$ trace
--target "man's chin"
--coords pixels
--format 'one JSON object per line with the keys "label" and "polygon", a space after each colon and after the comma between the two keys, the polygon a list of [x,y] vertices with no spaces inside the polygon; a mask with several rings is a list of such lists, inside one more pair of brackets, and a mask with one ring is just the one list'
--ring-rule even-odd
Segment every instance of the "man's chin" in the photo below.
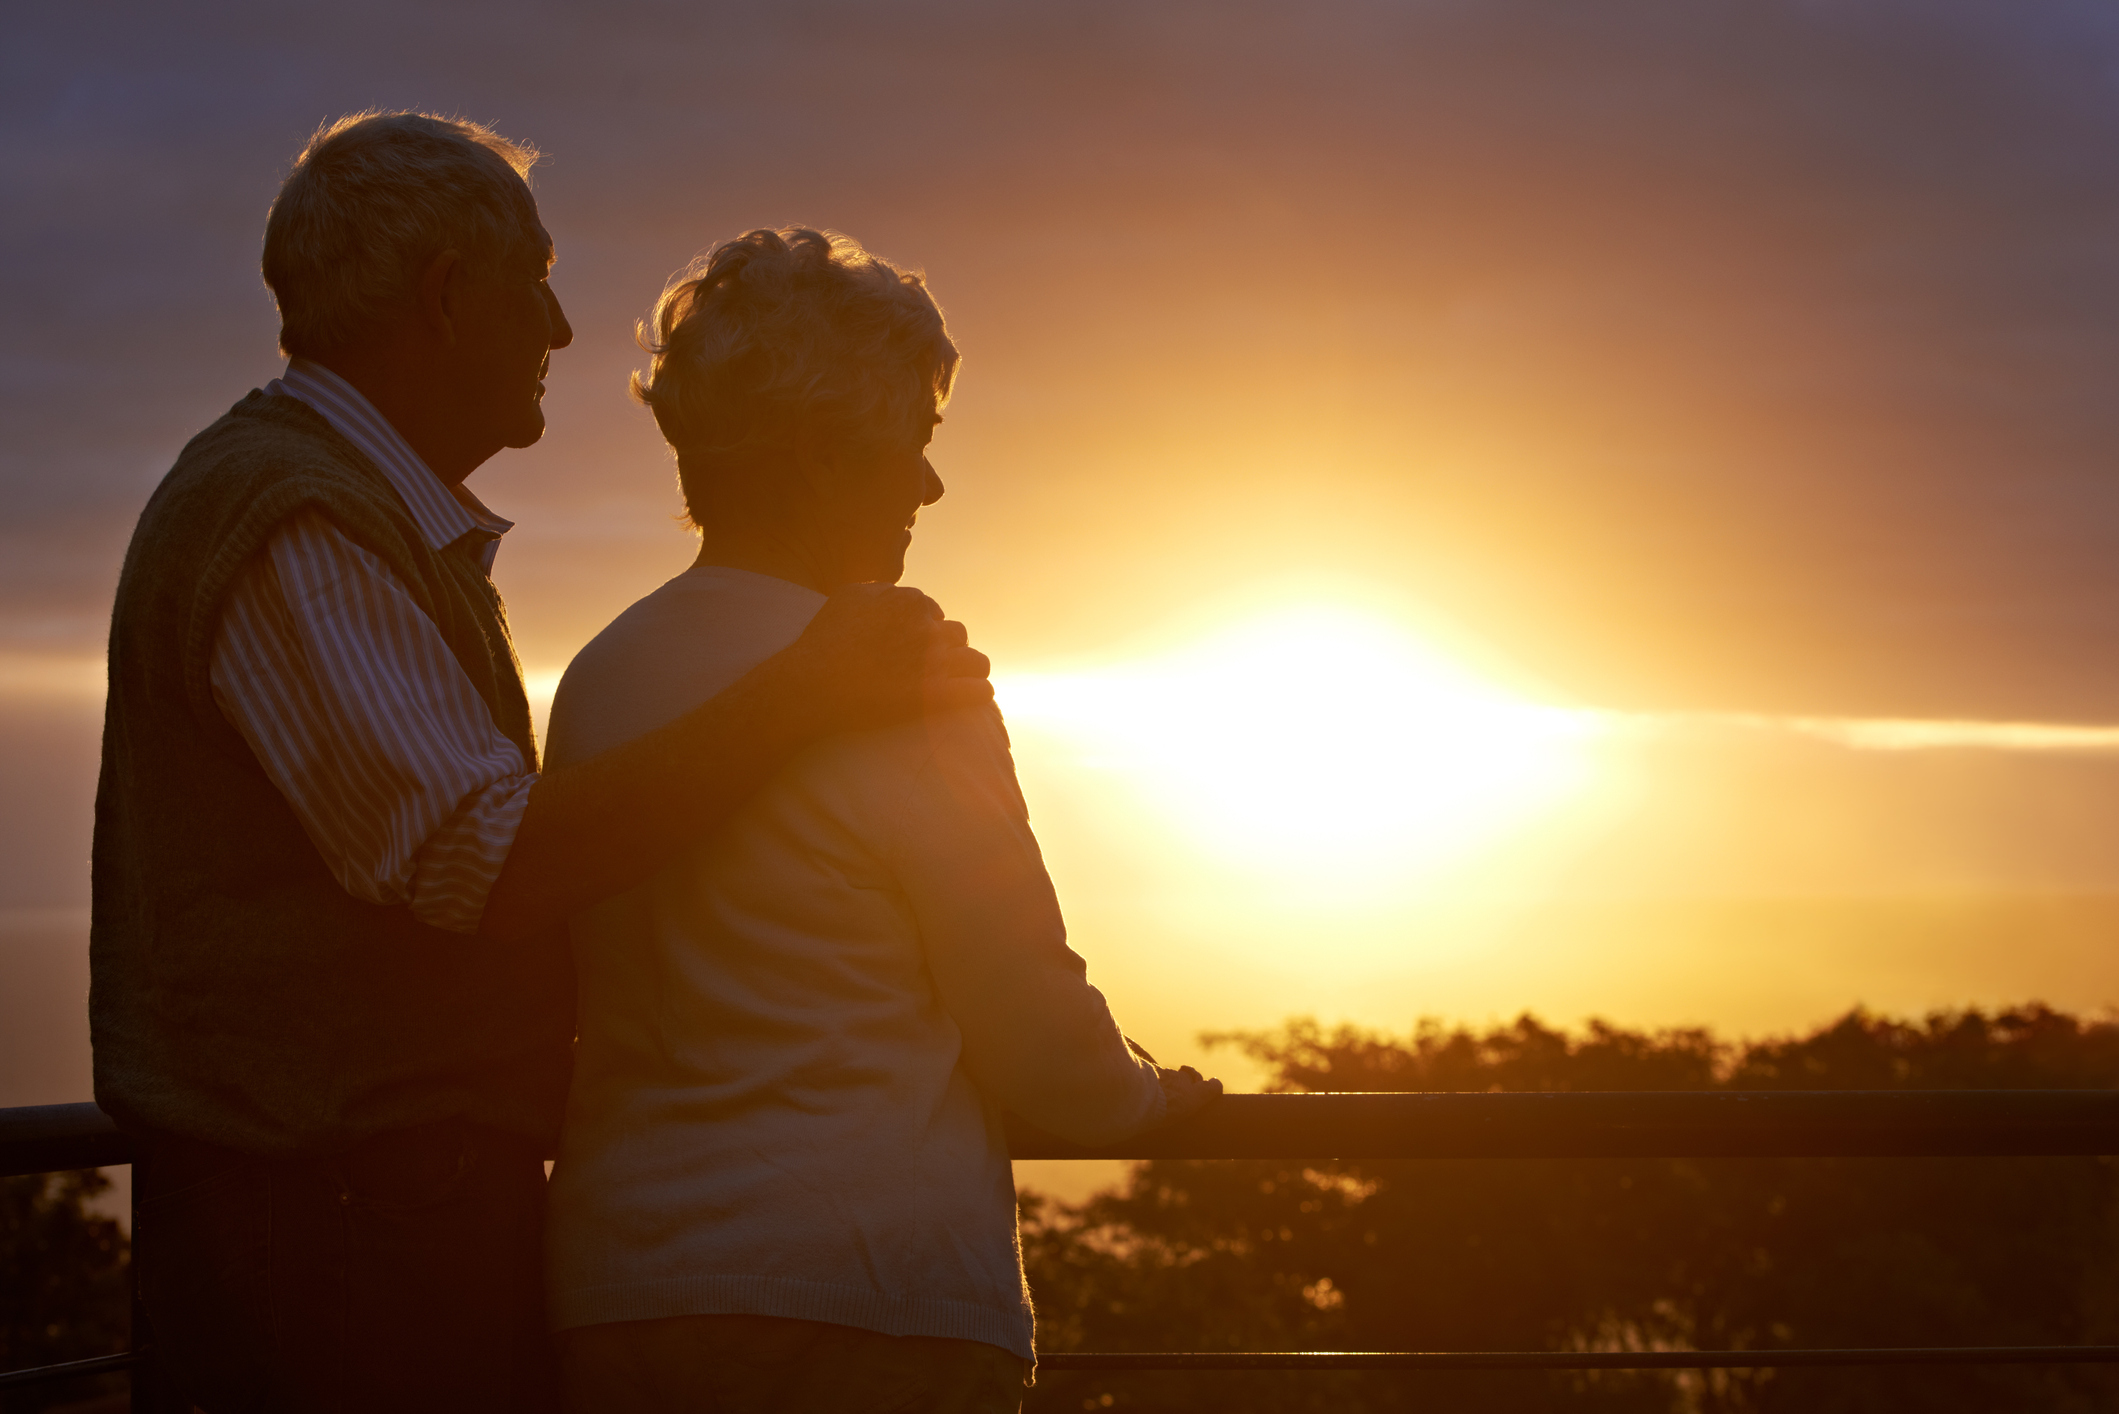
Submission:
{"label": "man's chin", "polygon": [[542,438],[546,430],[546,422],[540,408],[531,418],[525,419],[504,445],[511,449],[524,449],[534,445]]}

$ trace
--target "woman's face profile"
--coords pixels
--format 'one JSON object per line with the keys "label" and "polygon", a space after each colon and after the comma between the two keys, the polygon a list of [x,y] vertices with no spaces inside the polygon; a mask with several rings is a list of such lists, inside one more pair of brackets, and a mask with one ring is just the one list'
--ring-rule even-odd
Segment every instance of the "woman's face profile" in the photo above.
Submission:
{"label": "woman's face profile", "polygon": [[902,577],[917,511],[942,497],[945,487],[926,456],[932,426],[915,446],[906,442],[844,449],[830,459],[823,485],[826,516],[835,544],[836,577],[841,584],[869,582],[894,583]]}

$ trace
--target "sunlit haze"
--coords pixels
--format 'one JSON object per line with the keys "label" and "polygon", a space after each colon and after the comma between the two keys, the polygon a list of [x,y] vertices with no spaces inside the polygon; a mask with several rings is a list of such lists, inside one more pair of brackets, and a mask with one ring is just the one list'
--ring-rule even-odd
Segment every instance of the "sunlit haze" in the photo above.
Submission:
{"label": "sunlit haze", "polygon": [[1391,893],[1416,892],[1448,868],[1584,786],[1583,742],[1595,729],[1595,717],[1520,700],[1480,680],[1389,621],[1340,606],[1305,605],[1237,623],[1162,655],[1065,673],[1003,675],[996,687],[1012,727],[1052,762],[1102,779],[1129,811],[1143,811],[1170,850],[1192,851],[1223,866],[1246,887],[1337,912]]}

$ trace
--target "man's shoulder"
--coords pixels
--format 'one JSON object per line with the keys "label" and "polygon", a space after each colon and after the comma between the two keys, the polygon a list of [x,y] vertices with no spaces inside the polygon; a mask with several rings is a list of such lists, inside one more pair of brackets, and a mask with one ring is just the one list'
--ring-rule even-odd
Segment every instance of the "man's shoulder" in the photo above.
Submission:
{"label": "man's shoulder", "polygon": [[212,621],[232,580],[278,526],[306,509],[322,510],[341,531],[410,573],[419,560],[419,531],[386,479],[312,410],[294,398],[254,391],[188,443],[140,513],[129,543],[117,590],[116,618],[152,617],[181,604],[187,620]]}
{"label": "man's shoulder", "polygon": [[378,536],[384,523],[405,518],[400,499],[380,472],[318,414],[294,397],[254,391],[188,442],[143,509],[134,540],[171,534],[210,541],[229,535],[255,540],[258,525],[276,523],[306,507],[315,506],[366,540],[403,538]]}
{"label": "man's shoulder", "polygon": [[310,478],[326,484],[368,487],[376,481],[360,452],[339,436],[321,416],[294,397],[254,390],[187,443],[165,479],[165,485],[264,483]]}

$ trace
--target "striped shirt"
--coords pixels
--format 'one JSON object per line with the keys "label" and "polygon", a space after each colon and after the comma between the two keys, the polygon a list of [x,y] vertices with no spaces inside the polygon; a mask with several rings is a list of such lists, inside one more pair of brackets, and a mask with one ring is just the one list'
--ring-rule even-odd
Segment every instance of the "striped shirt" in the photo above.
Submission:
{"label": "striped shirt", "polygon": [[[507,737],[432,623],[385,561],[349,539],[322,513],[311,509],[281,523],[235,583],[219,626],[209,674],[223,716],[242,734],[335,876],[352,895],[372,903],[407,905],[422,922],[452,931],[473,932],[513,840],[537,774]],[[318,364],[297,357],[265,391],[299,398],[373,461],[398,491],[427,544],[437,550],[472,536],[489,575],[503,534],[513,527],[464,491],[460,501],[357,389]]]}

